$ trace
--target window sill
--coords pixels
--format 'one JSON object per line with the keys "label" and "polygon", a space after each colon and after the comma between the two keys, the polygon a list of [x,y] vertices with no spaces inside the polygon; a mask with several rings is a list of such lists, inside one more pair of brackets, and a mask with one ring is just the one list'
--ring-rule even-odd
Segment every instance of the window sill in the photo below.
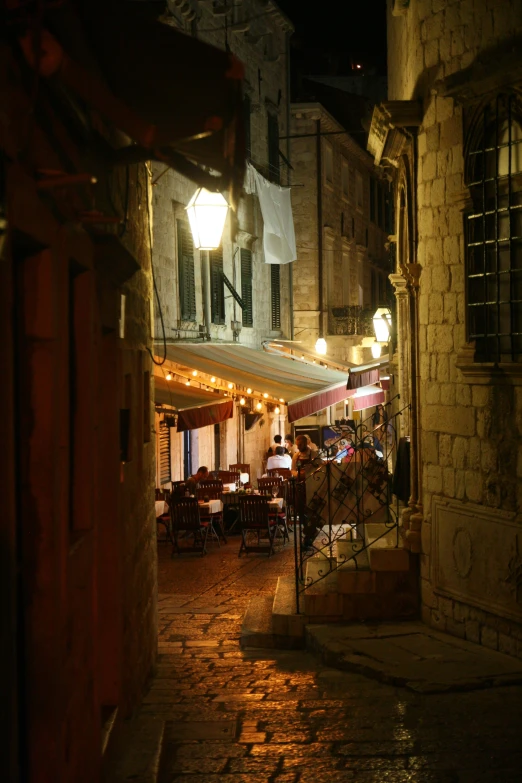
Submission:
{"label": "window sill", "polygon": [[456,361],[456,366],[470,383],[474,383],[478,385],[522,385],[522,363],[507,363],[479,362],[474,360],[475,352],[475,347],[474,343],[467,343],[458,351]]}

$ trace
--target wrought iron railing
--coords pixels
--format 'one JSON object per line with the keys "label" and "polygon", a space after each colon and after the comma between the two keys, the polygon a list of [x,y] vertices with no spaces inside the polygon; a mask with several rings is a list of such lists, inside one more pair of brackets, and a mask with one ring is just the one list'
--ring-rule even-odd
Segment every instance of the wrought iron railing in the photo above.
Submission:
{"label": "wrought iron railing", "polygon": [[[291,514],[294,526],[295,582],[297,612],[300,612],[301,599],[308,589],[343,567],[358,570],[368,564],[368,550],[380,542],[393,547],[399,547],[399,501],[393,498],[391,481],[397,452],[397,418],[411,406],[406,406],[389,416],[385,424],[374,425],[371,416],[357,425],[355,432],[341,432],[333,442],[329,442],[322,454],[311,463],[301,465],[298,478],[291,481]],[[376,523],[376,529],[370,539],[368,523]],[[384,407],[391,412],[393,403],[399,400],[398,395]]]}
{"label": "wrought iron railing", "polygon": [[369,309],[354,305],[354,306],[333,307],[329,308],[328,317],[328,334],[333,336],[338,335],[348,336],[353,335],[368,337],[374,336],[373,321],[373,311]]}

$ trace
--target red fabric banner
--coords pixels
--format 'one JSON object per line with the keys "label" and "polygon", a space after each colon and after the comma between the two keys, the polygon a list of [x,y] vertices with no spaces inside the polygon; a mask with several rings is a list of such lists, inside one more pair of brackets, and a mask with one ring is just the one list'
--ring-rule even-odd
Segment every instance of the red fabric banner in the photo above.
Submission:
{"label": "red fabric banner", "polygon": [[384,403],[385,397],[384,391],[380,391],[374,394],[362,396],[353,398],[353,410],[361,410],[370,407],[375,406],[379,404]]}
{"label": "red fabric banner", "polygon": [[350,371],[346,389],[357,389],[364,386],[372,385],[379,382],[379,375],[380,377],[379,369],[374,369],[358,373],[354,371]]}
{"label": "red fabric banner", "polygon": [[331,405],[333,405],[347,398],[346,390],[343,383],[340,386],[317,393],[288,404],[288,419],[289,423],[318,412]]}
{"label": "red fabric banner", "polygon": [[183,410],[178,412],[177,431],[180,432],[196,429],[224,421],[233,417],[233,399],[226,401],[227,402],[206,405]]}

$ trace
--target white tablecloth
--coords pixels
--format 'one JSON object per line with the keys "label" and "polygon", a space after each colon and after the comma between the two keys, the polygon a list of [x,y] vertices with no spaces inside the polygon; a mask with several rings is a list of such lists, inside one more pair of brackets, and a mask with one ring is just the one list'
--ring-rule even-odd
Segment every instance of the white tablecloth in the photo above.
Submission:
{"label": "white tablecloth", "polygon": [[222,512],[223,506],[222,501],[217,499],[213,499],[206,502],[198,501],[200,511],[204,514],[214,514]]}
{"label": "white tablecloth", "polygon": [[240,480],[242,484],[245,484],[249,482],[250,478],[248,473],[241,473],[240,476]]}
{"label": "white tablecloth", "polygon": [[226,490],[231,491],[235,491],[236,489],[236,485],[232,483],[224,483],[223,485],[223,489]]}
{"label": "white tablecloth", "polygon": [[168,513],[169,509],[167,502],[163,500],[155,500],[155,508],[156,518]]}
{"label": "white tablecloth", "polygon": [[271,510],[282,509],[283,505],[283,498],[277,498],[269,500],[269,506]]}

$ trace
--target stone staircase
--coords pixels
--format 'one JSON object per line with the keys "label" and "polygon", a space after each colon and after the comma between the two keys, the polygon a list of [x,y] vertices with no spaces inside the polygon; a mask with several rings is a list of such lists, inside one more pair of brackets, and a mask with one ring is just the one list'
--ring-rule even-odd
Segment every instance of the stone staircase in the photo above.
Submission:
{"label": "stone staircase", "polygon": [[408,550],[396,546],[396,530],[388,530],[385,525],[373,522],[365,524],[365,539],[352,540],[349,533],[335,543],[330,557],[319,555],[309,558],[306,563],[306,581],[310,585],[299,597],[301,613],[296,612],[296,593],[294,576],[279,577],[274,597],[259,597],[252,600],[245,616],[241,637],[241,647],[296,648],[305,645],[305,626],[315,624],[417,619],[419,611],[419,589],[416,562]]}

